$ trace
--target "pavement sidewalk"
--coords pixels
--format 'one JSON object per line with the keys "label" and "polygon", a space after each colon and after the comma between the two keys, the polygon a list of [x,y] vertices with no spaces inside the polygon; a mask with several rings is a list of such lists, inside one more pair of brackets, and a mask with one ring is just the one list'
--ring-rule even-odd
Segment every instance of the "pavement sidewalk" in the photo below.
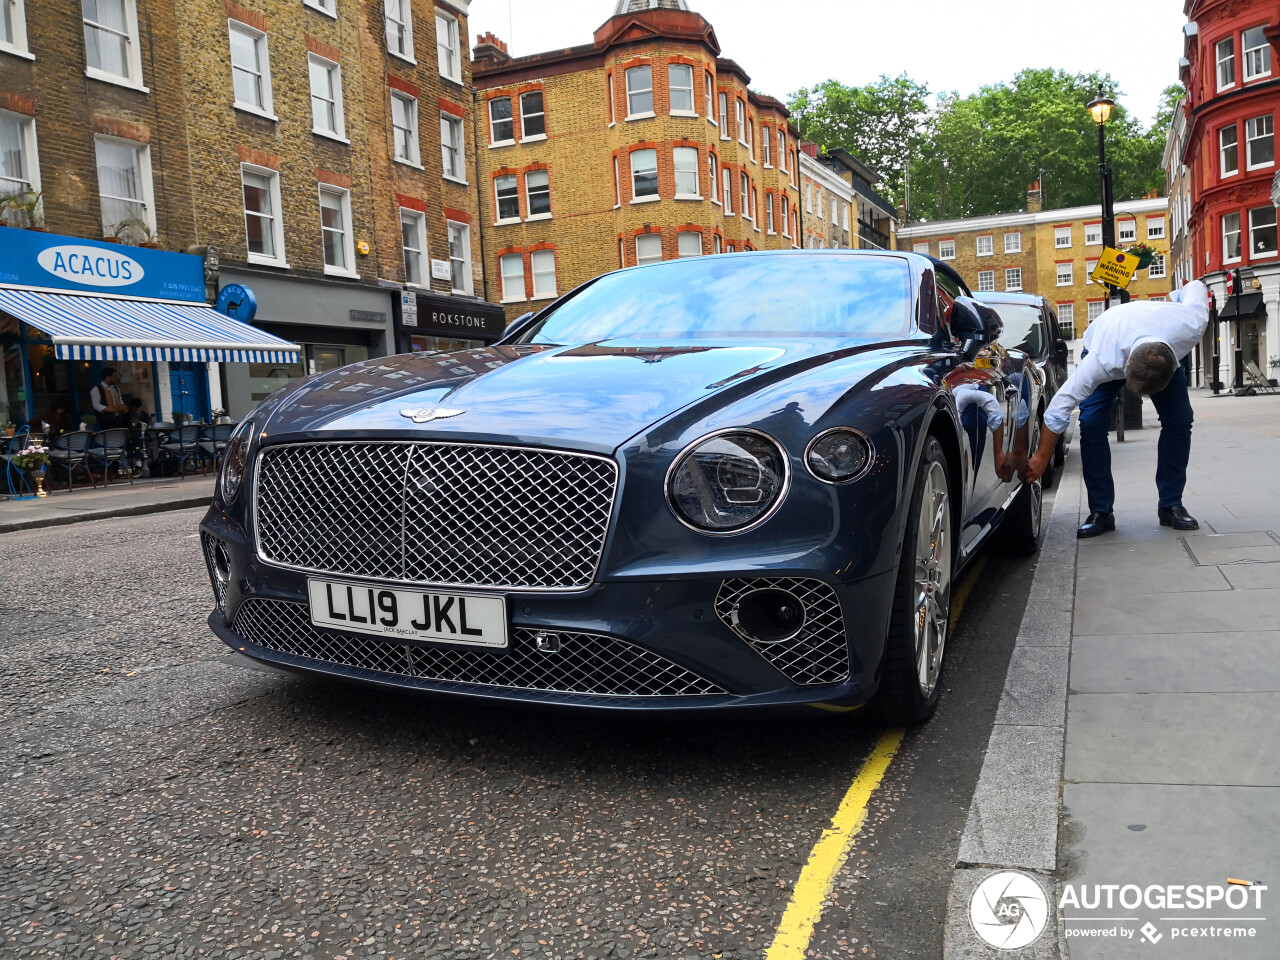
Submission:
{"label": "pavement sidewalk", "polygon": [[52,490],[44,499],[18,500],[0,500],[0,534],[21,530],[115,517],[145,514],[208,505],[213,496],[214,474],[176,479],[139,480],[132,484],[116,481],[106,487],[77,486],[72,493],[64,488]]}

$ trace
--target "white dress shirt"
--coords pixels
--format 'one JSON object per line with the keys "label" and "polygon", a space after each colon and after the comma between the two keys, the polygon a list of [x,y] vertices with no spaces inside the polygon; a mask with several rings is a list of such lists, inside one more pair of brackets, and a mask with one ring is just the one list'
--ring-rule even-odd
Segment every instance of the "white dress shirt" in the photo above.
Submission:
{"label": "white dress shirt", "polygon": [[1087,354],[1053,398],[1044,415],[1045,426],[1058,436],[1066,432],[1072,411],[1102,384],[1124,378],[1124,368],[1131,350],[1140,342],[1155,341],[1167,344],[1180,361],[1199,343],[1209,320],[1208,291],[1201,281],[1192,281],[1171,295],[1171,302],[1133,301],[1108,310],[1090,324],[1084,335],[1083,344]]}

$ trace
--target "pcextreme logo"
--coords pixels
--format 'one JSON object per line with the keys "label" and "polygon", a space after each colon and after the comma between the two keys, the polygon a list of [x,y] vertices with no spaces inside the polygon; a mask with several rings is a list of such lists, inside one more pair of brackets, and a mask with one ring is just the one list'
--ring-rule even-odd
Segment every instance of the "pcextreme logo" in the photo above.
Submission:
{"label": "pcextreme logo", "polygon": [[974,930],[984,942],[999,949],[1012,950],[1027,946],[1039,938],[1047,924],[1049,900],[1040,884],[1030,876],[1016,871],[1006,871],[989,876],[977,886],[971,898],[970,917]]}

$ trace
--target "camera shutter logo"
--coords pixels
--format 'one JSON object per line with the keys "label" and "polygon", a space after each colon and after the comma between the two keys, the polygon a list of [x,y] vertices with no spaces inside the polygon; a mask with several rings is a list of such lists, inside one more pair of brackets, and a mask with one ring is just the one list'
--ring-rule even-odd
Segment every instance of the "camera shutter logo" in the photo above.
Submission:
{"label": "camera shutter logo", "polygon": [[970,919],[974,930],[984,942],[999,949],[1012,950],[1024,947],[1035,941],[1043,932],[1047,923],[1049,910],[1048,898],[1039,883],[1028,875],[1014,871],[1006,871],[989,876],[979,884],[972,895],[970,906]]}

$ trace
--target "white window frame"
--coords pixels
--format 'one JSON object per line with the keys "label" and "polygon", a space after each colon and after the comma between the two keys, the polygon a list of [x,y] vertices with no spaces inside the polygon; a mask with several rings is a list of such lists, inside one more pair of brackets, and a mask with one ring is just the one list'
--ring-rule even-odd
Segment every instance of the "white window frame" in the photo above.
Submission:
{"label": "white window frame", "polygon": [[322,13],[334,19],[337,19],[336,6],[336,0],[303,0],[303,5]]}
{"label": "white window frame", "polygon": [[35,59],[29,49],[25,13],[25,0],[5,0],[10,6],[12,33],[12,40],[0,39],[0,51],[27,59]]}
{"label": "white window frame", "polygon": [[1121,218],[1116,221],[1116,235],[1117,243],[1130,242],[1135,242],[1137,238],[1137,223],[1136,218]]}
{"label": "white window frame", "polygon": [[770,192],[766,194],[766,232],[770,235],[776,235],[775,218],[774,193]]}
{"label": "white window frame", "polygon": [[[533,284],[533,300],[555,299],[558,293],[555,251],[550,249],[534,250],[530,255],[530,268]],[[550,291],[544,287],[539,291],[540,277],[544,282],[549,274],[550,278]],[[550,262],[549,272],[544,266]],[[539,269],[541,263],[543,269]]]}
{"label": "white window frame", "polygon": [[[514,104],[511,96],[491,97],[487,102],[488,125],[490,138],[489,147],[500,147],[512,145],[516,142],[514,133],[516,124],[514,109]],[[493,109],[495,104],[505,100],[512,112],[509,118],[494,121]],[[503,139],[498,139],[495,130],[495,122],[506,122],[511,124],[511,136]]]}
{"label": "white window frame", "polygon": [[[631,181],[631,204],[655,202],[660,199],[660,189],[659,182],[657,152],[655,148],[645,148],[631,151],[629,155],[629,173]],[[637,191],[637,174],[643,172],[647,172],[647,167],[645,171],[638,171],[636,164],[637,156],[641,154],[652,154],[653,160],[654,192],[639,195]]]}
{"label": "white window frame", "polygon": [[[529,211],[526,221],[535,221],[553,219],[553,212],[551,208],[550,179],[549,170],[527,170],[524,175],[524,184],[527,210]],[[534,194],[534,188],[530,182],[530,177],[540,176],[546,180],[545,189],[547,201],[547,211],[543,213],[534,213],[532,198]]]}
{"label": "white window frame", "polygon": [[1087,303],[1086,313],[1087,315],[1087,322],[1091,323],[1100,317],[1105,312],[1106,306],[1105,300],[1092,300]]}
{"label": "white window frame", "polygon": [[[993,235],[988,234],[986,235],[980,235],[975,238],[975,255],[978,257],[988,257],[994,255],[994,242]],[[983,241],[986,241],[985,251]]]}
{"label": "white window frame", "polygon": [[[442,175],[444,179],[467,186],[466,173],[465,127],[463,118],[442,110],[440,114],[442,161]],[[456,151],[458,168],[463,172],[461,177],[448,171],[448,152],[451,147]],[[456,130],[456,143],[453,135]]]}
{"label": "white window frame", "polygon": [[608,126],[613,127],[616,121],[615,106],[614,75],[611,72],[606,75],[608,100]]}
{"label": "white window frame", "polygon": [[1054,228],[1054,249],[1071,249],[1073,242],[1073,228],[1070,226]]}
{"label": "white window frame", "polygon": [[715,83],[713,74],[704,68],[704,94],[706,117],[713,126],[719,126],[715,117]]}
{"label": "white window frame", "polygon": [[917,241],[913,243],[912,252],[923,255],[928,255],[930,250],[930,245],[928,241]]}
{"label": "white window frame", "polygon": [[772,136],[769,127],[761,125],[762,164],[767,168],[772,168]]}
{"label": "white window frame", "polygon": [[1055,264],[1055,274],[1056,286],[1074,286],[1074,264],[1070,262]]}
{"label": "white window frame", "polygon": [[1249,257],[1251,261],[1276,257],[1277,249],[1265,252],[1258,252],[1255,240],[1255,233],[1258,228],[1254,223],[1254,213],[1269,213],[1271,217],[1271,222],[1261,226],[1269,226],[1276,230],[1280,240],[1280,225],[1277,221],[1276,207],[1269,205],[1248,210],[1249,236]]}
{"label": "white window frame", "polygon": [[718,255],[723,253],[723,242],[721,234],[713,234],[713,254]]}
{"label": "white window frame", "polygon": [[1010,254],[1022,252],[1021,235],[1020,231],[1005,232],[1003,236],[1004,254]]}
{"label": "white window frame", "polygon": [[[411,95],[392,88],[390,92],[393,145],[392,157],[395,162],[422,169],[420,150],[419,103],[417,99]],[[409,126],[402,128],[395,123],[395,105],[397,101],[405,105]],[[404,157],[399,156],[400,145],[399,138],[402,129],[408,133],[407,144],[410,150],[409,155]]]}
{"label": "white window frame", "polygon": [[777,132],[778,142],[779,168],[785,173],[789,172],[788,163],[788,156],[785,132],[780,125]]}
{"label": "white window frame", "polygon": [[[654,117],[655,98],[653,85],[652,64],[641,64],[625,69],[624,74],[624,84],[627,107],[627,121]],[[647,94],[650,101],[650,109],[646,111],[632,111],[632,97]],[[638,77],[644,69],[649,71],[649,86],[645,88],[640,87],[632,88],[631,79],[633,74]]]}
{"label": "white window frame", "polygon": [[[675,199],[682,200],[694,200],[701,201],[703,198],[700,192],[700,176],[701,166],[697,147],[678,146],[673,148],[672,156],[675,187]],[[680,191],[680,183],[682,174],[693,176],[694,193]],[[682,156],[687,160],[692,154],[692,166],[687,165],[683,171],[679,161]]]}
{"label": "white window frame", "polygon": [[1093,285],[1094,283],[1092,276],[1095,269],[1098,263],[1098,259],[1095,258],[1091,260],[1087,259],[1085,264],[1086,270],[1086,285]]}
{"label": "white window frame", "polygon": [[823,193],[821,187],[815,187],[814,202],[816,209],[817,218],[821,220],[825,220]]}
{"label": "white window frame", "polygon": [[[1218,91],[1224,91],[1232,88],[1236,85],[1235,74],[1235,54],[1234,35],[1219,41],[1215,44],[1215,75]],[[1230,67],[1230,80],[1223,84],[1223,68],[1229,61]],[[1224,53],[1223,46],[1229,46],[1229,52]]]}
{"label": "white window frame", "polygon": [[978,271],[978,292],[995,292],[995,270]]}
{"label": "white window frame", "polygon": [[[310,98],[313,103],[312,112],[313,124],[311,133],[345,143],[350,143],[345,134],[345,118],[343,97],[341,65],[339,63],[309,52],[308,57],[308,72],[310,92]],[[310,70],[313,65],[326,70],[333,88],[333,98],[332,102],[335,121],[335,129],[331,131],[317,128],[314,121],[314,102],[317,98],[315,89],[311,82]]]}
{"label": "white window frame", "polygon": [[[1245,120],[1246,164],[1246,170],[1264,169],[1274,166],[1275,147],[1274,120],[1272,114],[1265,114]],[[1264,139],[1270,139],[1272,144],[1272,159],[1259,163],[1252,163],[1253,144]],[[1269,132],[1260,136],[1250,136],[1251,125],[1258,124],[1264,120]]]}
{"label": "white window frame", "polygon": [[20,156],[24,169],[25,179],[6,178],[0,182],[0,193],[10,192],[9,184],[25,184],[24,191],[35,193],[41,192],[37,136],[36,131],[36,120],[32,117],[8,111],[0,110],[0,117],[15,122],[19,129],[19,135],[21,139]]}
{"label": "white window frame", "polygon": [[[693,66],[688,64],[673,62],[668,62],[668,88],[670,111],[671,116],[697,117]],[[676,109],[674,105],[676,90],[688,92],[689,109]],[[673,74],[679,70],[688,71],[688,85],[678,85]]]}
{"label": "white window frame", "polygon": [[[650,263],[661,262],[663,258],[662,251],[662,236],[658,233],[646,233],[635,236],[635,243],[636,265],[641,266]],[[657,251],[657,258],[650,256],[642,260],[641,255],[641,244],[643,240],[646,247],[651,246],[656,243]]]}
{"label": "white window frame", "polygon": [[953,237],[952,239],[942,240],[939,241],[939,259],[944,260],[952,260],[956,259],[956,243]]}
{"label": "white window frame", "polygon": [[[545,90],[541,89],[527,90],[518,95],[518,101],[522,143],[535,142],[547,139],[546,126],[546,105]],[[527,118],[536,117],[542,117],[543,133],[529,134],[525,128]],[[529,112],[525,110],[525,98],[534,94],[538,95],[541,100],[541,109],[536,112]]]}
{"label": "white window frame", "polygon": [[1060,331],[1064,339],[1075,339],[1074,314],[1074,302],[1056,304],[1056,313]]}
{"label": "white window frame", "polygon": [[435,7],[435,18],[438,73],[442,77],[460,85],[463,81],[461,34],[461,25],[458,19],[440,8]]}
{"label": "white window frame", "polygon": [[[471,247],[470,228],[469,224],[446,220],[449,259],[451,264],[451,284],[453,292],[469,295],[473,292],[474,282],[471,255]],[[462,272],[464,284],[463,288],[452,286],[453,264],[460,262],[463,266]],[[465,256],[460,259],[454,256],[454,240],[455,230],[460,232]]]}
{"label": "white window frame", "polygon": [[95,177],[97,164],[97,151],[100,144],[108,144],[120,146],[133,151],[137,158],[138,179],[141,192],[141,198],[111,197],[103,193],[101,181],[98,177],[98,193],[100,209],[100,217],[103,221],[104,233],[107,226],[101,210],[103,197],[131,203],[142,203],[144,214],[141,218],[153,231],[157,227],[153,179],[149,145],[121,138],[99,135],[94,137],[95,153]]}
{"label": "white window frame", "polygon": [[722,195],[724,216],[734,216],[732,170],[728,165],[722,165],[721,170]]}
{"label": "white window frame", "polygon": [[708,152],[708,167],[709,179],[710,199],[712,203],[719,204],[719,165],[717,156],[713,153]]}
{"label": "white window frame", "polygon": [[[501,297],[501,303],[525,302],[527,298],[524,259],[523,253],[510,253],[499,257],[499,273]],[[518,271],[507,271],[510,265],[518,266]]]}
{"label": "white window frame", "polygon": [[324,254],[324,236],[326,232],[338,232],[324,226],[323,220],[324,200],[326,196],[337,199],[339,211],[342,217],[343,230],[341,230],[343,253],[346,266],[331,265],[326,260],[324,267],[324,274],[348,277],[358,277],[359,273],[355,268],[354,230],[352,222],[350,196],[350,190],[329,184],[318,184],[318,206],[321,216],[322,261]]}
{"label": "white window frame", "polygon": [[[405,281],[407,285],[422,287],[430,287],[430,265],[426,234],[425,214],[415,209],[400,207],[402,256],[402,260],[405,264]],[[417,262],[417,272],[420,280],[410,280],[407,265],[411,252]],[[404,245],[406,221],[410,222],[417,248]]]}
{"label": "white window frame", "polygon": [[790,223],[791,207],[789,199],[784,192],[781,197],[782,236],[785,238],[790,238],[789,227]]}
{"label": "white window frame", "polygon": [[[507,225],[521,222],[520,211],[519,175],[512,173],[497,176],[493,178],[495,225]],[[499,181],[509,179],[514,183],[516,212],[513,217],[503,217],[501,209],[502,199],[499,194]]]}
{"label": "white window frame", "polygon": [[[1220,129],[1218,140],[1220,167],[1220,177],[1224,178],[1238,174],[1240,169],[1239,158],[1239,129],[1237,123],[1233,123]],[[1227,150],[1234,147],[1235,155],[1234,165],[1228,171],[1226,160]],[[1229,133],[1232,138],[1230,142],[1225,142],[1225,136]]]}
{"label": "white window frame", "polygon": [[[289,265],[286,258],[281,197],[281,176],[279,171],[246,163],[240,163],[241,174],[240,201],[246,241],[246,260],[251,263],[287,268]],[[259,216],[255,213],[251,214],[244,205],[244,176],[246,172],[266,179],[268,184],[268,195],[272,212],[272,228],[271,233],[276,255],[273,257],[249,251],[247,223],[250,215]]]}
{"label": "white window frame", "polygon": [[238,33],[252,40],[257,58],[258,76],[260,82],[263,101],[262,105],[248,103],[235,98],[234,76],[238,68],[232,63],[232,90],[235,109],[254,114],[278,122],[278,118],[274,113],[274,107],[270,65],[269,47],[267,34],[249,25],[236,20],[228,19],[228,43],[232,34]]}
{"label": "white window frame", "polygon": [[[123,37],[127,42],[125,60],[126,74],[116,74],[100,68],[88,65],[88,39],[85,35],[86,61],[85,75],[90,78],[145,92],[151,92],[144,84],[143,79],[136,0],[123,0],[123,9],[125,20],[125,28],[124,32],[85,19],[81,5],[82,30],[101,30],[114,35]],[[26,34],[24,17],[23,33]]]}
{"label": "white window frame", "polygon": [[1102,245],[1103,239],[1103,232],[1101,222],[1084,225],[1084,243],[1086,247],[1089,246]]}
{"label": "white window frame", "polygon": [[[411,0],[384,0],[384,21],[387,50],[388,54],[409,63],[417,65],[414,44]],[[396,42],[403,31],[403,49],[397,49]],[[393,39],[393,25],[398,28],[395,39]],[[391,14],[394,5],[396,16]]]}
{"label": "white window frame", "polygon": [[[1166,259],[1164,254],[1157,254],[1148,269],[1148,279],[1164,279],[1167,275]],[[1270,208],[1274,211],[1275,208]]]}
{"label": "white window frame", "polygon": [[[1241,31],[1241,46],[1243,66],[1243,81],[1246,83],[1270,76],[1272,72],[1270,43],[1265,35],[1265,24]],[[1254,30],[1258,31],[1262,36],[1262,42],[1252,47],[1246,47],[1245,35]],[[1251,70],[1252,64],[1255,59],[1254,54],[1258,54],[1257,59],[1264,61],[1265,65],[1265,70]]]}
{"label": "white window frame", "polygon": [[[1005,290],[1017,292],[1023,290],[1022,281],[1022,271],[1021,267],[1005,267]],[[1016,273],[1017,277],[1016,286],[1011,285],[1012,275]]]}
{"label": "white window frame", "polygon": [[735,97],[735,117],[738,142],[744,146],[748,146],[745,137],[746,115],[746,105],[744,100],[740,97]]}
{"label": "white window frame", "polygon": [[[703,233],[699,231],[686,230],[680,231],[677,235],[677,258],[687,258],[703,255]],[[697,252],[685,252],[686,242],[686,237],[696,237],[697,248]]]}
{"label": "white window frame", "polygon": [[1165,217],[1153,217],[1149,216],[1146,221],[1146,229],[1147,239],[1164,239],[1166,235],[1165,221]]}
{"label": "white window frame", "polygon": [[748,174],[744,172],[739,172],[739,211],[744,220],[751,220],[750,201],[750,180]]}
{"label": "white window frame", "polygon": [[621,205],[620,180],[620,162],[616,153],[613,157],[613,181],[615,196],[615,201],[613,209],[619,209]]}

